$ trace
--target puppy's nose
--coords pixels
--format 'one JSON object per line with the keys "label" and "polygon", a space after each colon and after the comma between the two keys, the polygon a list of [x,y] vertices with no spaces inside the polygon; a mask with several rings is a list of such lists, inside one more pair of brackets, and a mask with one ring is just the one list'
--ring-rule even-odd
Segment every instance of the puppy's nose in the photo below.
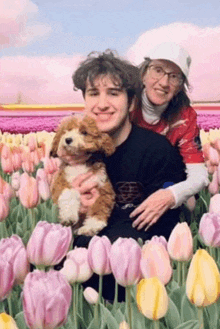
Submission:
{"label": "puppy's nose", "polygon": [[71,138],[66,138],[65,141],[67,145],[68,143],[68,145],[72,143],[73,139]]}

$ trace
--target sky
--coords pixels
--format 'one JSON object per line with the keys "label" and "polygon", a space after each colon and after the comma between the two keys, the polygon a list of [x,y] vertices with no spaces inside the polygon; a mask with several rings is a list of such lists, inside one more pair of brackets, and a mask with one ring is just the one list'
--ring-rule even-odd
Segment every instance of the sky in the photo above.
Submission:
{"label": "sky", "polygon": [[0,103],[14,103],[19,99],[28,104],[45,104],[82,103],[83,99],[80,92],[73,91],[72,75],[80,62],[92,51],[104,51],[109,48],[117,51],[120,56],[129,60],[135,65],[140,64],[147,53],[151,48],[162,42],[175,42],[187,49],[192,58],[189,79],[190,85],[189,96],[192,101],[220,101],[220,0],[193,0],[169,0],[165,1],[159,0],[63,0],[0,0]]}

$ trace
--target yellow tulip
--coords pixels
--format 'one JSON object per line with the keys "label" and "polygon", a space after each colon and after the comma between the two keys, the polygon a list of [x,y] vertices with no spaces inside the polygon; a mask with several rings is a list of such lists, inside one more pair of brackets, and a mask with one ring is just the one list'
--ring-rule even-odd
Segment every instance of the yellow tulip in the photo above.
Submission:
{"label": "yellow tulip", "polygon": [[218,299],[220,291],[220,276],[218,268],[213,258],[209,255],[207,251],[203,249],[199,249],[195,254],[192,259],[189,269],[186,282],[186,293],[191,303],[195,304],[198,307],[202,307],[210,305],[216,302]]}
{"label": "yellow tulip", "polygon": [[139,282],[137,292],[137,304],[140,311],[144,315],[148,318],[153,320],[157,320],[165,316],[166,313],[168,309],[169,300],[168,297],[166,290],[164,286],[158,278],[159,277],[154,277],[147,279],[143,279]]}
{"label": "yellow tulip", "polygon": [[1,313],[0,316],[0,328],[5,329],[18,329],[18,328],[16,324],[16,323],[12,317],[5,313]]}

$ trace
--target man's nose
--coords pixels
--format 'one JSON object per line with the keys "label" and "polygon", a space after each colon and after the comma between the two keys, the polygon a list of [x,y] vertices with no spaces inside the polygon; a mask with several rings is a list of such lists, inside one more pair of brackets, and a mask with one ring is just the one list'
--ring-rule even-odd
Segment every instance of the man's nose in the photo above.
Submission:
{"label": "man's nose", "polygon": [[103,94],[102,96],[101,94],[98,100],[98,104],[97,104],[99,109],[103,110],[104,108],[104,110],[108,108],[109,107],[108,100],[107,96]]}

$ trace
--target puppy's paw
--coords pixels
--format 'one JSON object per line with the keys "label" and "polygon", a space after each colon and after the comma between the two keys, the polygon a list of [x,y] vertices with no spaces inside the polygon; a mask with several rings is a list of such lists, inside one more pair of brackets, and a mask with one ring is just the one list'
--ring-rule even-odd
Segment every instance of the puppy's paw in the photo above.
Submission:
{"label": "puppy's paw", "polygon": [[60,222],[65,225],[70,225],[75,224],[78,222],[79,218],[80,198],[80,194],[77,190],[71,189],[64,189],[60,196],[58,200],[59,214]]}
{"label": "puppy's paw", "polygon": [[78,229],[77,232],[78,235],[83,235],[92,236],[98,233],[105,227],[106,227],[107,223],[103,221],[99,220],[95,217],[88,217],[84,222],[83,226]]}

